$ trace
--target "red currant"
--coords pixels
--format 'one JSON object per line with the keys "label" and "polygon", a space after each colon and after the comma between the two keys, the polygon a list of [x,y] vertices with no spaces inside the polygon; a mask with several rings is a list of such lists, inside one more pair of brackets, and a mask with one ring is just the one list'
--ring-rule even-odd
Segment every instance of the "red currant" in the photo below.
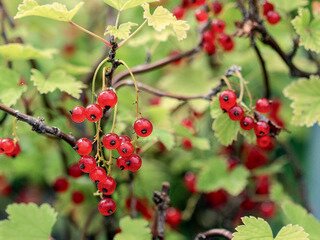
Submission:
{"label": "red currant", "polygon": [[[14,147],[14,150],[13,151],[9,153],[4,153],[9,157],[10,157],[14,158],[20,154],[21,153],[21,149],[19,143],[17,142]],[[0,152],[1,154],[1,149]]]}
{"label": "red currant", "polygon": [[206,195],[206,199],[210,206],[214,208],[224,205],[228,201],[228,197],[227,193],[223,190],[222,189],[220,190],[214,191],[207,194]]}
{"label": "red currant", "polygon": [[272,140],[270,136],[266,135],[267,136],[258,137],[257,140],[257,145],[263,149],[268,148],[272,142]]}
{"label": "red currant", "polygon": [[89,155],[91,153],[92,149],[92,143],[89,139],[85,138],[82,138],[80,139],[76,142],[75,150],[80,154],[78,155]]}
{"label": "red currant", "polygon": [[131,142],[124,141],[126,142],[122,142],[117,150],[119,154],[123,157],[128,157],[133,154],[134,150],[134,147]]}
{"label": "red currant", "polygon": [[202,35],[202,39],[204,43],[211,43],[213,44],[215,36],[213,32],[209,30],[205,31]]}
{"label": "red currant", "polygon": [[126,169],[132,172],[134,172],[138,171],[141,167],[142,164],[142,160],[140,156],[136,154],[132,154],[127,160],[126,158],[126,165],[127,165]]}
{"label": "red currant", "polygon": [[98,209],[101,214],[105,216],[109,216],[113,214],[116,210],[116,204],[113,199],[109,198],[105,198],[100,201],[98,205]]}
{"label": "red currant", "polygon": [[196,20],[199,22],[203,22],[208,20],[208,15],[206,11],[201,9],[198,9],[195,13]]}
{"label": "red currant", "polygon": [[181,121],[181,125],[188,129],[192,131],[194,130],[194,125],[193,121],[189,118],[186,118]]}
{"label": "red currant", "polygon": [[173,228],[177,228],[180,224],[182,220],[182,216],[181,211],[175,208],[171,207],[166,210],[166,222]]}
{"label": "red currant", "polygon": [[206,0],[195,0],[194,3],[195,6],[201,6],[205,4]]}
{"label": "red currant", "polygon": [[112,177],[108,176],[107,177],[100,181],[99,182],[97,186],[98,190],[104,194],[105,195],[112,195],[116,188],[116,182]]}
{"label": "red currant", "polygon": [[260,211],[263,217],[266,218],[270,218],[274,216],[276,211],[276,206],[274,202],[265,202],[263,203],[262,203],[260,207]]}
{"label": "red currant", "polygon": [[215,15],[219,15],[217,14],[221,13],[222,9],[222,5],[220,1],[217,0],[212,3],[212,8]]}
{"label": "red currant", "polygon": [[244,112],[241,106],[237,106],[237,105],[235,106],[230,109],[229,108],[228,114],[231,120],[235,121],[239,121],[243,118],[244,114]]}
{"label": "red currant", "polygon": [[244,210],[248,210],[249,211],[254,209],[256,205],[256,202],[255,202],[251,199],[248,197],[247,197],[242,201],[241,206]]}
{"label": "red currant", "polygon": [[96,163],[95,159],[91,156],[82,156],[79,161],[78,165],[82,172],[86,173],[90,173],[94,168],[95,170],[96,164]]}
{"label": "red currant", "polygon": [[269,134],[270,130],[270,127],[267,122],[261,121],[257,121],[259,122],[255,123],[254,129],[256,136],[261,137]]}
{"label": "red currant", "polygon": [[184,8],[180,6],[179,6],[173,9],[173,15],[179,20],[183,18],[185,14],[185,8]]}
{"label": "red currant", "polygon": [[209,55],[211,55],[215,54],[216,50],[215,46],[213,42],[204,42],[203,47],[204,51]]}
{"label": "red currant", "polygon": [[265,154],[263,154],[259,148],[255,147],[251,147],[248,153],[247,157],[245,161],[245,165],[247,169],[254,169],[265,165],[268,161],[268,159]]}
{"label": "red currant", "polygon": [[[156,97],[152,97],[149,101],[149,104],[152,106],[156,106],[160,105],[161,101],[161,97],[155,96]],[[178,65],[180,62],[180,60],[176,61],[174,63]]]}
{"label": "red currant", "polygon": [[211,24],[211,32],[214,33],[223,33],[225,29],[225,25],[226,26],[224,21],[219,19],[216,19],[212,21]]}
{"label": "red currant", "polygon": [[152,133],[153,127],[152,123],[147,119],[143,118],[140,118],[136,120],[134,124],[134,129],[136,134],[141,137],[146,137],[150,135]]}
{"label": "red currant", "polygon": [[119,138],[120,141],[123,142],[131,142],[131,138],[129,136],[125,135],[120,135]]}
{"label": "red currant", "polygon": [[63,177],[61,177],[56,179],[53,185],[54,190],[57,192],[64,192],[68,189],[69,185],[69,183],[67,179]]}
{"label": "red currant", "polygon": [[70,110],[71,116],[72,121],[76,123],[80,123],[84,121],[86,118],[85,112],[85,108],[81,106],[76,106],[71,112]]}
{"label": "red currant", "polygon": [[103,108],[105,107],[110,108],[114,107],[117,103],[118,100],[117,95],[114,90],[110,89],[108,90],[103,91],[98,95],[97,99],[97,103]]}
{"label": "red currant", "polygon": [[100,120],[101,119],[103,115],[103,111],[101,107],[97,104],[90,104],[92,105],[88,105],[85,110],[85,114],[88,121],[92,122],[96,122]]}
{"label": "red currant", "polygon": [[236,95],[234,91],[230,90],[225,90],[220,94],[219,99],[221,109],[227,111],[229,110],[236,105],[237,96]]}
{"label": "red currant", "polygon": [[84,194],[80,191],[76,191],[72,192],[72,199],[73,203],[77,204],[81,204],[85,199],[85,198]]}
{"label": "red currant", "polygon": [[82,176],[82,172],[78,164],[76,163],[74,164],[73,164],[69,167],[68,171],[68,175],[74,178],[78,178]]}
{"label": "red currant", "polygon": [[188,151],[192,149],[193,147],[192,141],[188,138],[183,138],[182,141],[182,145],[183,149],[187,150]]}
{"label": "red currant", "polygon": [[269,24],[274,25],[278,23],[281,19],[280,15],[277,12],[273,11],[269,11],[267,14],[267,20]]}
{"label": "red currant", "polygon": [[256,103],[256,110],[261,113],[266,113],[270,112],[271,108],[271,105],[268,99],[264,98],[260,98],[262,99],[258,99]]}
{"label": "red currant", "polygon": [[218,40],[221,46],[224,50],[228,52],[228,51],[232,51],[234,47],[234,42],[231,36],[230,36],[226,34],[223,33],[219,36]]}
{"label": "red currant", "polygon": [[256,185],[256,194],[263,195],[268,195],[270,190],[270,185],[269,176],[267,175],[261,175],[255,178]]}
{"label": "red currant", "polygon": [[126,164],[127,158],[120,156],[117,158],[117,163],[116,161],[117,167],[121,170],[123,170],[127,169],[127,165]]}
{"label": "red currant", "polygon": [[251,130],[254,126],[254,120],[253,118],[248,116],[244,116],[240,121],[240,125],[242,129],[247,130]]}
{"label": "red currant", "polygon": [[107,177],[107,175],[104,169],[100,167],[99,168],[98,166],[94,168],[89,174],[90,179],[94,182],[97,183],[98,183]]}
{"label": "red currant", "polygon": [[273,11],[274,9],[274,5],[268,1],[264,1],[263,6],[263,15],[266,16],[268,12]]}
{"label": "red currant", "polygon": [[184,184],[188,191],[192,193],[193,193],[197,192],[196,185],[196,176],[195,174],[191,172],[187,172],[184,176]]}
{"label": "red currant", "polygon": [[116,149],[120,146],[120,142],[121,143],[118,135],[114,133],[110,133],[105,135],[104,135],[102,139],[102,142],[105,148],[110,150],[115,149]]}
{"label": "red currant", "polygon": [[0,146],[0,151],[5,153],[9,153],[8,154],[14,151],[15,147],[15,144],[13,139],[9,138],[3,138],[5,139],[1,139]]}

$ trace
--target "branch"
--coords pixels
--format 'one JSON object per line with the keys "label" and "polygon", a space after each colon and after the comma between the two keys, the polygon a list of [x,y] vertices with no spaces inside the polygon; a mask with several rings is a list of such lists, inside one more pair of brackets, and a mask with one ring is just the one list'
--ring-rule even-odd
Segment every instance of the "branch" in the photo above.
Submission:
{"label": "branch", "polygon": [[225,229],[211,229],[211,230],[201,233],[200,233],[196,236],[194,240],[203,240],[212,237],[217,236],[221,236],[226,238],[227,239],[231,240],[232,238],[233,237],[231,232]]}

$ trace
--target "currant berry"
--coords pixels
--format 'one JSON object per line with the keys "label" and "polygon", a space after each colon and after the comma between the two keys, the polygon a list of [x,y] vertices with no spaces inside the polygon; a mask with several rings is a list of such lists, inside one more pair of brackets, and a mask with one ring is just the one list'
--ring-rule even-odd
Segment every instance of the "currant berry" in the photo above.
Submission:
{"label": "currant berry", "polygon": [[206,0],[195,0],[194,3],[195,6],[201,6],[205,4]]}
{"label": "currant berry", "polygon": [[212,21],[211,24],[211,32],[214,33],[223,33],[225,29],[225,25],[226,26],[224,21],[219,19],[216,19]]}
{"label": "currant berry", "polygon": [[73,148],[81,155],[89,155],[91,153],[92,149],[92,143],[89,139],[85,138],[83,138],[79,139],[76,143],[76,146]]}
{"label": "currant berry", "polygon": [[269,176],[267,175],[260,175],[255,179],[256,187],[256,191],[255,189],[256,194],[263,195],[268,195],[270,191],[270,183]]}
{"label": "currant berry", "polygon": [[68,189],[69,185],[69,183],[67,179],[63,177],[61,177],[56,179],[53,185],[53,187],[55,191],[60,193],[64,192]]}
{"label": "currant berry", "polygon": [[120,142],[131,142],[131,138],[129,136],[125,135],[120,135],[119,138]]}
{"label": "currant berry", "polygon": [[173,228],[177,228],[180,224],[182,219],[182,215],[180,210],[179,210],[175,208],[171,207],[166,210],[166,222]]}
{"label": "currant berry", "polygon": [[[152,97],[149,101],[149,104],[152,106],[156,106],[160,105],[161,101],[161,97],[156,96]],[[179,65],[181,60],[179,60],[172,62],[176,65]],[[171,54],[170,55],[171,57]]]}
{"label": "currant berry", "polygon": [[85,110],[85,114],[88,121],[92,122],[96,122],[100,120],[101,119],[103,115],[103,111],[101,107],[97,104],[90,104],[92,105],[88,105]]}
{"label": "currant berry", "polygon": [[179,6],[173,9],[173,15],[179,20],[183,18],[185,14],[185,9],[183,7]]}
{"label": "currant berry", "polygon": [[206,11],[201,9],[198,9],[195,13],[196,20],[199,22],[203,22],[208,20],[208,15]]}
{"label": "currant berry", "polygon": [[261,113],[267,113],[271,111],[271,105],[268,99],[264,98],[260,98],[262,99],[258,99],[256,103],[256,110]]}
{"label": "currant berry", "polygon": [[261,137],[269,134],[270,130],[270,127],[267,122],[261,121],[257,121],[259,122],[255,123],[254,129],[256,136]]}
{"label": "currant berry", "polygon": [[72,195],[71,197],[74,204],[81,204],[85,199],[85,198],[84,194],[80,191],[74,191],[73,193],[72,191]]}
{"label": "currant berry", "polygon": [[97,99],[97,103],[103,108],[108,107],[106,108],[111,108],[115,106],[116,105],[118,100],[117,95],[114,90],[110,89],[108,90],[103,91],[98,95]]}
{"label": "currant berry", "polygon": [[132,154],[126,161],[126,167],[127,165],[126,169],[132,172],[136,172],[137,171],[141,168],[142,162],[142,160],[140,156],[136,154]]}
{"label": "currant berry", "polygon": [[203,47],[204,51],[209,55],[211,55],[215,54],[216,50],[215,46],[213,42],[204,42]]}
{"label": "currant berry", "polygon": [[96,163],[95,159],[91,156],[82,156],[79,161],[78,165],[82,172],[86,173],[90,173],[94,168],[95,170],[96,164]]}
{"label": "currant berry", "polygon": [[277,12],[273,11],[269,11],[267,14],[267,20],[269,24],[274,25],[278,23],[281,19],[280,15]]}
{"label": "currant berry", "polygon": [[105,148],[110,150],[115,149],[117,149],[120,145],[121,142],[118,135],[114,133],[111,133],[104,135],[102,139],[102,142]]}
{"label": "currant berry", "polygon": [[112,177],[108,176],[107,177],[100,181],[99,182],[97,186],[98,190],[104,194],[105,195],[112,195],[116,188],[116,182]]}
{"label": "currant berry", "polygon": [[212,43],[213,45],[215,35],[214,34],[212,31],[208,30],[206,31],[202,34],[202,41],[205,43],[203,44],[208,43]]}
{"label": "currant berry", "polygon": [[131,142],[125,141],[126,142],[122,142],[117,150],[120,155],[120,156],[124,157],[128,157],[133,154],[134,150],[134,147]]}
{"label": "currant berry", "polygon": [[235,106],[230,109],[229,108],[228,114],[231,120],[236,121],[240,121],[244,116],[244,112],[241,106],[237,106],[237,105]]}
{"label": "currant berry", "polygon": [[99,202],[98,207],[99,212],[104,216],[109,216],[113,214],[116,210],[116,204],[113,199],[109,198],[104,198],[106,199],[103,199]]}
{"label": "currant berry", "polygon": [[272,138],[270,136],[266,135],[267,136],[258,137],[257,140],[257,144],[260,148],[265,149],[269,147],[270,145],[271,143],[272,145]]}
{"label": "currant berry", "polygon": [[76,106],[71,112],[70,110],[71,116],[72,121],[76,123],[80,123],[84,121],[86,118],[85,112],[85,108],[81,106]]}
{"label": "currant berry", "polygon": [[214,208],[219,207],[227,203],[228,199],[228,196],[225,190],[219,189],[221,190],[214,191],[209,193],[205,196],[207,201],[209,205]]}
{"label": "currant berry", "polygon": [[[19,143],[17,142],[14,147],[14,150],[13,151],[9,153],[4,153],[9,157],[10,157],[14,158],[20,154],[21,153],[21,149]],[[1,149],[0,152],[1,154]]]}
{"label": "currant berry", "polygon": [[188,129],[192,131],[194,131],[194,123],[190,118],[186,118],[181,121],[181,125]]}
{"label": "currant berry", "polygon": [[126,164],[127,158],[120,156],[117,158],[117,163],[116,161],[117,167],[121,170],[125,170],[127,169],[127,165]]}
{"label": "currant berry", "polygon": [[248,197],[247,197],[242,201],[241,206],[241,208],[248,211],[253,210],[256,206],[256,202],[255,202],[251,199]]}
{"label": "currant berry", "polygon": [[76,163],[74,164],[72,164],[68,169],[68,175],[74,178],[78,178],[82,176],[82,172],[78,164]]}
{"label": "currant berry", "polygon": [[251,130],[254,126],[254,120],[253,118],[248,116],[244,116],[240,121],[240,125],[243,130]]}
{"label": "currant berry", "polygon": [[8,154],[14,151],[15,147],[15,144],[13,139],[9,138],[5,138],[1,140],[0,145],[0,150],[1,152],[8,153]]}
{"label": "currant berry", "polygon": [[227,111],[229,110],[236,105],[237,96],[236,95],[234,91],[230,90],[225,90],[220,94],[219,99],[221,109]]}
{"label": "currant berry", "polygon": [[260,209],[261,215],[265,218],[270,218],[274,216],[276,211],[276,206],[274,202],[265,202],[261,204]]}
{"label": "currant berry", "polygon": [[230,36],[226,34],[222,33],[219,37],[218,40],[221,46],[224,50],[225,51],[232,51],[234,47],[234,42],[231,36]]}
{"label": "currant berry", "polygon": [[187,172],[184,176],[184,184],[188,191],[192,193],[196,193],[197,192],[196,185],[196,176],[195,174],[191,172]]}
{"label": "currant berry", "polygon": [[268,1],[264,1],[263,6],[263,15],[266,16],[268,12],[273,11],[274,9],[274,5]]}
{"label": "currant berry", "polygon": [[190,151],[193,147],[192,141],[188,138],[183,138],[182,141],[182,145],[183,149],[188,150],[186,151]]}
{"label": "currant berry", "polygon": [[146,137],[150,135],[152,133],[153,127],[152,123],[147,119],[143,118],[140,118],[136,120],[134,124],[134,129],[136,134],[141,137]]}
{"label": "currant berry", "polygon": [[215,15],[219,15],[217,14],[221,13],[222,9],[222,5],[220,1],[217,0],[212,3],[212,8]]}
{"label": "currant berry", "polygon": [[107,177],[107,175],[104,169],[100,167],[99,168],[98,166],[94,168],[89,174],[90,179],[94,182],[97,183],[98,183]]}

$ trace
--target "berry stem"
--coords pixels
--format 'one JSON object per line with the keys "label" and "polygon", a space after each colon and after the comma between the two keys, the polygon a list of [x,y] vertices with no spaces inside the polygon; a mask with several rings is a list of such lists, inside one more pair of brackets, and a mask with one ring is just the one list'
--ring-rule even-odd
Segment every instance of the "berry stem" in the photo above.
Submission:
{"label": "berry stem", "polygon": [[121,11],[118,11],[115,23],[115,27],[118,28],[119,22]]}
{"label": "berry stem", "polygon": [[102,60],[96,69],[93,76],[92,81],[92,87],[91,102],[94,102],[95,92],[96,79],[97,77],[98,72],[102,65],[106,63],[109,59],[110,58],[104,58],[106,59]]}
{"label": "berry stem", "polygon": [[233,90],[233,89],[230,83],[228,78],[226,76],[222,76],[221,78],[226,84],[228,88],[228,89]]}
{"label": "berry stem", "polygon": [[240,83],[240,94],[238,100],[239,103],[241,103],[243,99],[244,93],[244,84],[245,86],[244,80],[240,72],[238,71],[236,71],[236,74],[239,79]]}
{"label": "berry stem", "polygon": [[147,22],[147,20],[145,20],[130,36],[126,39],[119,43],[119,44],[118,48],[122,47],[125,43],[139,32],[144,26]]}
{"label": "berry stem", "polygon": [[117,112],[118,108],[118,104],[117,104],[114,106],[113,119],[111,130],[110,132],[113,133],[115,129],[116,125]]}
{"label": "berry stem", "polygon": [[186,206],[183,212],[182,213],[182,219],[185,220],[189,220],[191,218],[194,211],[199,200],[201,196],[201,194],[195,193],[188,199]]}
{"label": "berry stem", "polygon": [[15,144],[18,140],[19,141],[16,130],[17,130],[17,125],[18,119],[16,118],[14,118],[12,125],[12,134]]}

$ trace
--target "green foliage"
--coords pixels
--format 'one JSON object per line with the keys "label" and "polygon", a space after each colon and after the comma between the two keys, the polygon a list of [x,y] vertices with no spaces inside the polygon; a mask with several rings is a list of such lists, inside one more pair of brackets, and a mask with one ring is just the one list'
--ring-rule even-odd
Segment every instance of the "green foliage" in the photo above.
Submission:
{"label": "green foliage", "polygon": [[53,208],[48,205],[49,204],[44,204],[39,207],[33,203],[31,204],[12,204],[7,207],[6,211],[9,215],[7,220],[0,221],[0,240],[22,240],[22,235],[24,240],[45,240],[49,239],[52,227],[56,221],[57,215]]}
{"label": "green foliage", "polygon": [[167,150],[171,150],[175,145],[175,142],[174,135],[170,132],[169,131],[157,128],[155,129],[154,129],[152,133],[151,138],[149,141],[155,139],[153,140],[159,141],[163,143],[167,149]]}
{"label": "green foliage", "polygon": [[309,127],[316,123],[320,123],[320,78],[315,76],[311,76],[310,79],[301,79],[292,83],[284,89],[283,94],[291,100],[292,100],[291,107],[293,110],[292,124],[301,126],[304,125]]}
{"label": "green foliage", "polygon": [[31,46],[21,44],[17,43],[10,43],[12,44],[1,45],[0,48],[0,55],[4,57],[7,60],[20,60],[41,59],[48,59],[52,58],[53,54],[57,51],[53,49],[42,50],[36,49]]}
{"label": "green foliage", "polygon": [[297,33],[300,37],[299,44],[303,46],[308,50],[317,51],[315,52],[320,52],[320,17],[315,15],[313,19],[312,20],[311,14],[309,10],[305,8],[302,8],[298,10],[299,15],[295,17],[292,21],[292,24],[295,29]]}
{"label": "green foliage", "polygon": [[80,98],[81,89],[85,88],[85,85],[81,82],[76,80],[73,76],[69,75],[65,72],[62,70],[56,70],[51,73],[46,80],[45,76],[41,73],[41,72],[33,68],[32,73],[31,80],[37,88],[40,93],[42,94],[46,94],[50,92],[52,92],[58,89],[59,90],[67,93],[76,98]]}
{"label": "green foliage", "polygon": [[260,218],[250,217],[242,217],[242,221],[244,225],[241,225],[236,228],[236,232],[233,235],[233,240],[290,240],[309,240],[308,235],[303,228],[297,225],[288,225],[282,228],[279,232],[275,238],[273,238],[273,234],[271,229],[268,223],[264,220]]}
{"label": "green foliage", "polygon": [[243,191],[247,184],[249,173],[243,166],[236,167],[232,171],[228,171],[227,162],[221,159],[214,159],[209,162],[205,162],[204,166],[202,170],[199,174],[197,182],[197,190],[205,192],[210,192],[218,190],[222,188],[232,195],[236,196]]}
{"label": "green foliage", "polygon": [[281,10],[279,11],[287,12],[287,13],[297,9],[301,7],[303,7],[307,5],[308,4],[308,0],[269,0],[277,7],[275,8]]}
{"label": "green foliage", "polygon": [[148,221],[147,221],[143,219],[132,219],[128,216],[127,216],[120,219],[120,223],[121,233],[120,233],[115,236],[115,240],[137,240],[135,239],[143,240],[147,240],[151,239],[151,234]]}
{"label": "green foliage", "polygon": [[114,8],[118,10],[118,11],[122,11],[128,9],[136,7],[143,4],[144,3],[149,3],[157,1],[158,0],[104,0],[105,3]]}
{"label": "green foliage", "polygon": [[129,22],[121,24],[118,28],[115,26],[110,26],[112,25],[107,26],[105,34],[106,35],[108,34],[113,36],[121,40],[121,39],[125,39],[129,37],[131,30],[132,27],[138,25],[135,23]]}
{"label": "green foliage", "polygon": [[77,13],[84,3],[82,2],[78,3],[72,10],[68,10],[66,6],[62,4],[55,2],[51,4],[41,5],[38,4],[37,1],[33,0],[24,0],[18,7],[18,11],[15,17],[15,19],[21,18],[29,16],[39,16],[59,21],[70,22],[75,15]]}
{"label": "green foliage", "polygon": [[23,93],[26,92],[27,88],[25,85],[19,86],[20,77],[18,73],[14,71],[4,67],[0,67],[0,101],[6,105],[11,106],[15,104],[20,98]]}

